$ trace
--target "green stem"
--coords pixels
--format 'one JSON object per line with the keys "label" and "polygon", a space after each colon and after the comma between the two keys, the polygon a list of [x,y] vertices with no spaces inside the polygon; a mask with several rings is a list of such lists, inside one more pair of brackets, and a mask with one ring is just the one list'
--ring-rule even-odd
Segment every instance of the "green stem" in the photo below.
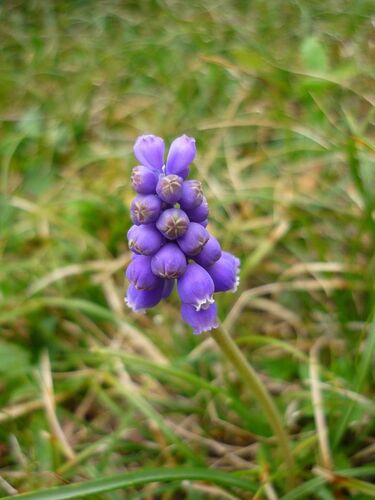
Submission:
{"label": "green stem", "polygon": [[217,329],[212,331],[211,335],[220,348],[223,353],[234,366],[245,385],[250,389],[261,406],[278,441],[280,449],[288,469],[288,476],[292,484],[295,468],[294,459],[290,449],[288,435],[284,427],[278,411],[269,393],[253,368],[223,326],[221,326]]}

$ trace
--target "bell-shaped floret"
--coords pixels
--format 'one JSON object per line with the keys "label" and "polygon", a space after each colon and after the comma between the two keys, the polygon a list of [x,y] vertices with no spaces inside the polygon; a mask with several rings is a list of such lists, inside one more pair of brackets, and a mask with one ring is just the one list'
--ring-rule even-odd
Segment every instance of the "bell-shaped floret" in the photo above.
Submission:
{"label": "bell-shaped floret", "polygon": [[186,135],[182,135],[182,136],[175,139],[172,143],[170,147],[166,164],[166,173],[178,175],[184,179],[188,176],[189,172],[189,167],[190,163],[194,160],[196,154],[196,150],[195,139],[190,137]]}
{"label": "bell-shaped floret", "polygon": [[181,315],[183,320],[193,328],[193,334],[200,334],[218,327],[217,310],[216,303],[212,303],[207,309],[202,309],[198,311],[192,306],[188,304],[181,304]]}
{"label": "bell-shaped floret", "polygon": [[157,170],[161,172],[162,168],[164,164],[164,143],[163,139],[154,135],[143,135],[138,137],[135,143],[134,148],[134,152],[135,156],[139,162],[143,165]]}
{"label": "bell-shaped floret", "polygon": [[231,254],[227,252],[222,252],[222,257],[211,266],[207,268],[207,271],[210,275],[213,280],[215,287],[215,292],[222,292],[231,291],[235,292],[239,284],[239,276],[240,262],[238,258]]}
{"label": "bell-shaped floret", "polygon": [[214,284],[212,279],[206,270],[202,267],[195,263],[192,263],[187,266],[185,273],[177,280],[177,289],[182,302],[193,306],[197,311],[208,308],[214,301],[213,297],[214,289]]}

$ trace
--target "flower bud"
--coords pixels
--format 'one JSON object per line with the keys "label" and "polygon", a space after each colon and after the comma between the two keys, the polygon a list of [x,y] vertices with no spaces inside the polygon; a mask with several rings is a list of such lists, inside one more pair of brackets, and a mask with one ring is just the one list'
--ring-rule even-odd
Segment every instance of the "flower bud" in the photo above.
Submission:
{"label": "flower bud", "polygon": [[134,148],[134,152],[135,156],[140,163],[144,166],[152,168],[161,171],[164,164],[164,142],[162,138],[152,135],[143,135],[138,137],[135,143]]}
{"label": "flower bud", "polygon": [[189,166],[195,157],[196,153],[195,139],[192,138],[185,135],[183,135],[175,139],[172,143],[170,147],[166,165],[166,174],[175,174],[183,178],[186,178],[189,172]]}
{"label": "flower bud", "polygon": [[191,222],[198,222],[202,224],[202,222],[208,219],[209,211],[209,209],[207,201],[205,197],[203,197],[203,199],[202,203],[195,208],[189,210],[185,210]]}
{"label": "flower bud", "polygon": [[220,259],[222,253],[221,251],[221,247],[217,239],[210,235],[209,239],[202,249],[200,253],[194,257],[194,260],[200,265],[205,268],[213,265],[216,261]]}
{"label": "flower bud", "polygon": [[157,288],[160,284],[160,279],[152,272],[151,265],[151,261],[152,257],[148,256],[138,255],[133,255],[132,259],[128,266],[126,273],[126,276],[130,283],[140,290],[151,290]]}
{"label": "flower bud", "polygon": [[199,223],[191,222],[188,227],[186,231],[182,237],[178,238],[177,242],[179,246],[184,253],[189,256],[194,256],[199,254],[204,246],[207,242],[209,238],[209,234],[207,230],[201,225]]}
{"label": "flower bud", "polygon": [[160,215],[161,207],[162,203],[158,196],[150,194],[146,195],[138,194],[134,199],[131,204],[131,218],[134,224],[138,225],[143,224],[148,224],[156,221]]}
{"label": "flower bud", "polygon": [[214,289],[214,282],[206,270],[197,264],[192,263],[187,266],[185,273],[177,280],[177,289],[182,302],[191,305],[198,311],[202,309],[207,309],[214,301],[213,297]]}
{"label": "flower bud", "polygon": [[161,279],[160,285],[152,290],[139,290],[133,285],[128,286],[127,294],[125,300],[128,306],[135,312],[140,312],[146,309],[151,308],[158,304],[160,302],[164,288],[164,283]]}
{"label": "flower bud", "polygon": [[207,309],[200,309],[198,312],[192,305],[182,303],[181,308],[181,315],[183,320],[193,328],[193,334],[200,334],[203,332],[211,330],[218,327],[217,312],[216,303],[212,303]]}
{"label": "flower bud", "polygon": [[135,253],[148,256],[152,256],[158,251],[165,241],[163,237],[153,224],[148,225],[141,225],[137,226],[135,225],[130,228],[127,235],[128,239],[128,245],[130,250]]}
{"label": "flower bud", "polygon": [[165,176],[161,176],[157,184],[156,191],[159,197],[165,202],[172,205],[176,203],[180,199],[182,191],[182,187],[183,179],[177,175],[171,174]]}
{"label": "flower bud", "polygon": [[152,257],[151,264],[152,271],[157,277],[168,279],[175,279],[182,275],[186,271],[187,264],[185,255],[175,243],[167,243]]}
{"label": "flower bud", "polygon": [[210,275],[213,280],[215,287],[215,292],[236,291],[239,284],[239,270],[240,262],[238,258],[227,252],[222,252],[222,257],[211,266],[206,269]]}
{"label": "flower bud", "polygon": [[171,208],[163,211],[160,216],[156,223],[156,225],[159,230],[167,239],[172,240],[176,239],[183,235],[186,231],[189,225],[189,220],[186,214],[183,210],[175,208]]}
{"label": "flower bud", "polygon": [[179,203],[182,209],[186,210],[190,210],[195,208],[199,206],[202,202],[204,197],[201,182],[197,180],[188,180],[183,182],[182,189],[181,197],[180,198]]}
{"label": "flower bud", "polygon": [[156,186],[158,182],[158,174],[155,170],[145,166],[140,165],[133,168],[131,176],[131,183],[132,187],[137,193],[144,194],[155,194]]}

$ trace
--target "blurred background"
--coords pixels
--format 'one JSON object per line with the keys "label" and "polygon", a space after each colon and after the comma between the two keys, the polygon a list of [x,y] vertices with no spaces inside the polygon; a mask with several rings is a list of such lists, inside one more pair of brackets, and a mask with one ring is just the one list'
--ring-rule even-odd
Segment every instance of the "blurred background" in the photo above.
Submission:
{"label": "blurred background", "polygon": [[[374,362],[375,340],[374,306],[375,174],[374,104],[375,100],[375,6],[373,0],[288,1],[232,0],[182,2],[175,0],[114,1],[13,1],[0,5],[0,148],[1,160],[0,253],[0,496],[151,467],[199,466],[233,473],[250,481],[253,494],[207,482],[177,481],[140,486],[91,498],[270,498],[285,494],[286,474],[266,420],[219,352],[205,336],[195,337],[181,320],[175,295],[145,316],[134,315],[124,306],[124,268],[129,259],[125,236],[130,224],[128,206],[132,198],[129,177],[135,162],[131,146],[138,135],[150,132],[164,137],[167,144],[183,132],[196,138],[199,152],[191,175],[201,180],[211,208],[210,229],[226,249],[242,259],[240,291],[218,298],[220,316],[275,398],[291,437],[300,483],[308,485],[297,498],[370,498],[375,490]],[[350,471],[346,480],[330,482],[321,469]],[[322,407],[313,403],[312,386],[320,396]],[[323,413],[325,440],[316,422]]]}

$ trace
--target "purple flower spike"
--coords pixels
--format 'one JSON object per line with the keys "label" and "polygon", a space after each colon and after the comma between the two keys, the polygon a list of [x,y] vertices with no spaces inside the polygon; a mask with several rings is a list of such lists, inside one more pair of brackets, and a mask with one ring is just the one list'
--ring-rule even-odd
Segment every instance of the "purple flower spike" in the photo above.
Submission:
{"label": "purple flower spike", "polygon": [[126,273],[126,276],[130,283],[140,290],[151,290],[156,288],[160,285],[161,279],[154,274],[151,269],[151,261],[152,257],[140,255],[133,255],[132,260],[128,266]]}
{"label": "purple flower spike", "polygon": [[201,223],[208,219],[209,211],[208,203],[207,202],[206,198],[203,198],[203,200],[201,204],[195,208],[186,211],[190,221],[193,222],[197,222]]}
{"label": "purple flower spike", "polygon": [[201,266],[206,268],[212,265],[220,259],[222,253],[221,251],[221,247],[219,243],[216,238],[211,235],[209,239],[201,251],[198,255],[193,258]]}
{"label": "purple flower spike", "polygon": [[206,270],[197,264],[193,263],[188,265],[185,272],[177,281],[177,289],[182,302],[194,306],[195,310],[198,311],[209,308],[210,304],[214,303],[213,295],[214,291],[214,282]]}
{"label": "purple flower spike", "polygon": [[197,180],[188,180],[183,182],[182,188],[182,192],[181,197],[179,201],[181,208],[185,210],[190,210],[195,208],[199,206],[202,202],[204,197],[201,182]]}
{"label": "purple flower spike", "polygon": [[148,195],[142,195],[140,194],[135,197],[131,204],[131,218],[134,224],[138,225],[143,224],[148,224],[156,221],[160,214],[162,203],[158,196],[150,194]]}
{"label": "purple flower spike", "polygon": [[162,279],[160,285],[156,288],[152,290],[139,290],[133,285],[129,286],[125,300],[126,304],[135,312],[141,312],[145,310],[153,307],[159,303],[161,299],[164,288],[163,280]]}
{"label": "purple flower spike", "polygon": [[231,254],[222,251],[219,242],[207,232],[209,210],[207,201],[203,194],[201,183],[197,180],[187,180],[190,163],[194,160],[196,152],[195,139],[184,135],[175,139],[171,145],[165,167],[163,162],[164,154],[164,143],[161,138],[151,135],[145,135],[138,138],[134,147],[135,156],[141,164],[133,168],[131,179],[132,186],[137,195],[131,204],[131,218],[134,224],[128,232],[128,243],[133,256],[126,273],[130,285],[128,289],[126,301],[133,311],[141,311],[152,307],[171,294],[176,280],[178,292],[182,303],[181,311],[182,319],[192,327],[195,335],[218,327],[216,306],[213,293],[230,290],[235,290],[239,280],[239,260]]}
{"label": "purple flower spike", "polygon": [[215,292],[236,291],[239,284],[239,272],[240,262],[238,258],[227,252],[222,252],[221,258],[211,266],[207,268],[207,271],[210,275],[214,282],[215,286]]}
{"label": "purple flower spike", "polygon": [[183,180],[182,178],[173,174],[169,174],[171,175],[161,176],[159,179],[156,189],[158,196],[165,202],[172,205],[179,201],[180,197],[181,197]]}
{"label": "purple flower spike", "polygon": [[157,186],[159,174],[155,170],[145,166],[140,165],[133,168],[131,177],[131,181],[132,187],[137,193],[144,194],[154,194]]}
{"label": "purple flower spike", "polygon": [[194,256],[199,254],[206,243],[209,239],[209,234],[207,230],[199,223],[191,222],[188,227],[184,235],[177,240],[179,246],[184,253],[189,256]]}
{"label": "purple flower spike", "polygon": [[183,320],[190,325],[193,329],[193,334],[200,334],[218,327],[217,312],[216,303],[212,303],[207,309],[203,309],[196,311],[194,307],[188,304],[181,304],[181,315]]}
{"label": "purple flower spike", "polygon": [[183,210],[175,208],[171,208],[163,211],[156,223],[158,229],[167,239],[172,240],[176,239],[184,235],[188,228],[189,224],[189,220],[186,214]]}
{"label": "purple flower spike", "polygon": [[195,139],[187,136],[188,135],[183,135],[175,139],[172,143],[170,147],[166,165],[166,174],[176,174],[184,179],[188,176],[189,170],[189,166],[195,157],[196,153]]}
{"label": "purple flower spike", "polygon": [[137,254],[149,256],[153,255],[158,251],[165,241],[163,237],[153,224],[148,225],[141,225],[137,226],[135,225],[130,228],[127,235],[128,239],[128,243],[129,249],[133,252]]}
{"label": "purple flower spike", "polygon": [[152,258],[151,263],[151,269],[155,276],[167,279],[174,279],[180,277],[185,272],[187,265],[187,261],[185,255],[175,243],[168,243],[161,248]]}
{"label": "purple flower spike", "polygon": [[134,146],[134,152],[135,156],[140,163],[145,166],[161,171],[164,164],[164,142],[162,138],[152,135],[143,135],[138,137]]}

